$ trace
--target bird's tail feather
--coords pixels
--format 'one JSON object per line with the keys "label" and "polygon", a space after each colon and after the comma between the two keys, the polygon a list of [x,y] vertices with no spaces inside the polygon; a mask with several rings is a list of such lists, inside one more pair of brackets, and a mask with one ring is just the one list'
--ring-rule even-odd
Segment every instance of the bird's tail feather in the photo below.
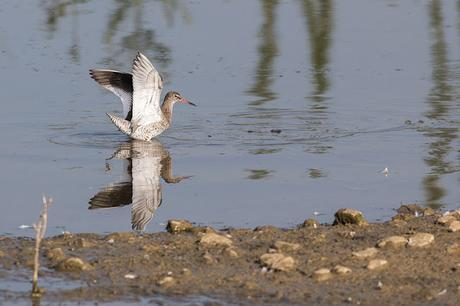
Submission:
{"label": "bird's tail feather", "polygon": [[107,115],[110,119],[120,131],[127,135],[131,135],[131,122],[110,113],[107,113]]}

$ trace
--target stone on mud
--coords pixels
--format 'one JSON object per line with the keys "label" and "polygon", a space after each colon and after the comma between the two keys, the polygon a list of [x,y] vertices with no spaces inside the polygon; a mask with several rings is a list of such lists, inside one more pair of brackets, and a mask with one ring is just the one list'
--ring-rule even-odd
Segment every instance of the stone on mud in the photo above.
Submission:
{"label": "stone on mud", "polygon": [[367,225],[368,223],[364,218],[362,212],[353,209],[347,208],[343,208],[338,210],[335,214],[335,219],[333,225],[340,225],[338,224],[345,225],[349,224],[362,225]]}
{"label": "stone on mud", "polygon": [[397,220],[408,221],[412,219],[417,217],[430,216],[435,214],[434,210],[430,208],[424,208],[416,204],[409,204],[407,205],[401,205],[401,207],[397,210],[398,214],[393,217],[392,220]]}
{"label": "stone on mud", "polygon": [[377,246],[380,248],[389,247],[387,246],[394,247],[402,247],[406,245],[408,241],[405,237],[401,236],[391,236],[380,240],[377,244]]}
{"label": "stone on mud", "polygon": [[352,272],[353,271],[349,268],[341,265],[336,265],[332,270],[333,273],[338,274],[347,274]]}
{"label": "stone on mud", "polygon": [[449,232],[455,232],[460,231],[460,221],[454,220],[456,221],[451,222],[449,226]]}
{"label": "stone on mud", "polygon": [[460,253],[460,244],[456,242],[450,245],[446,248],[447,253],[450,254]]}
{"label": "stone on mud", "polygon": [[80,248],[90,248],[95,246],[95,243],[92,242],[84,238],[78,238],[72,245],[72,246]]}
{"label": "stone on mud", "polygon": [[456,209],[458,210],[455,210],[451,212],[450,211],[450,215],[451,215],[457,219],[458,220],[460,220],[460,209]]}
{"label": "stone on mud", "polygon": [[112,233],[108,235],[105,237],[106,241],[108,241],[113,240],[114,242],[117,240],[127,240],[130,238],[134,237],[134,233],[130,232],[115,232],[117,233]]}
{"label": "stone on mud", "polygon": [[169,287],[175,284],[175,280],[174,278],[170,276],[166,276],[157,282],[158,285],[164,287]]}
{"label": "stone on mud", "polygon": [[217,263],[216,257],[215,259],[209,252],[205,252],[203,255],[203,258],[207,264],[213,264]]}
{"label": "stone on mud", "polygon": [[363,259],[375,256],[378,252],[378,251],[375,247],[371,247],[361,251],[352,252],[352,256],[356,257],[360,259]]}
{"label": "stone on mud", "polygon": [[77,257],[69,257],[58,264],[56,268],[57,271],[66,272],[78,272],[88,270],[92,268],[89,264],[85,262],[81,259]]}
{"label": "stone on mud", "polygon": [[448,225],[457,219],[453,216],[454,215],[449,214],[447,215],[442,216],[437,219],[436,223],[443,225]]}
{"label": "stone on mud", "polygon": [[307,219],[299,226],[302,228],[316,228],[314,229],[318,228],[319,224],[318,221],[317,221],[313,219]]}
{"label": "stone on mud", "polygon": [[267,253],[260,256],[260,261],[262,265],[266,266],[271,269],[278,271],[289,271],[295,268],[295,261],[292,257],[279,253]]}
{"label": "stone on mud", "polygon": [[313,277],[315,280],[320,282],[323,281],[330,279],[332,276],[331,270],[326,268],[322,268],[315,271],[314,270]]}
{"label": "stone on mud", "polygon": [[169,233],[173,233],[174,234],[182,232],[190,232],[193,228],[193,226],[189,221],[185,220],[169,220],[167,224],[166,229]]}
{"label": "stone on mud", "polygon": [[201,237],[199,241],[201,245],[205,245],[210,246],[208,245],[222,246],[226,246],[228,247],[232,245],[232,240],[224,236],[214,233],[206,233]]}
{"label": "stone on mud", "polygon": [[388,261],[384,259],[372,259],[374,260],[370,260],[367,266],[367,269],[372,270],[374,270],[382,267],[388,264]]}
{"label": "stone on mud", "polygon": [[429,233],[418,233],[409,238],[407,245],[411,247],[423,247],[427,246],[433,242],[434,240],[434,235],[433,235]]}
{"label": "stone on mud", "polygon": [[274,243],[274,248],[279,251],[287,251],[285,252],[291,251],[295,251],[300,249],[300,244],[296,243],[291,243],[279,240]]}
{"label": "stone on mud", "polygon": [[61,261],[63,258],[64,260],[65,255],[62,249],[60,248],[54,248],[49,250],[48,250],[45,255],[49,260],[54,261]]}
{"label": "stone on mud", "polygon": [[227,247],[224,251],[224,254],[230,257],[236,258],[240,256],[239,255],[237,251],[236,252],[235,248],[231,247]]}

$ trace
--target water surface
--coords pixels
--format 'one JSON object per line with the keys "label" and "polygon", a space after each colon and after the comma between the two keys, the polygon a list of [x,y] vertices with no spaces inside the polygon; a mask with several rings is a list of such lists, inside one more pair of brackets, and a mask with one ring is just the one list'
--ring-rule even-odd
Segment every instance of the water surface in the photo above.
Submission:
{"label": "water surface", "polygon": [[[137,1],[4,1],[0,11],[0,100],[3,104],[0,188],[3,199],[0,234],[31,235],[32,231],[18,227],[32,224],[38,216],[42,192],[52,196],[55,202],[50,210],[49,233],[126,231],[131,229],[135,207],[132,203],[135,186],[135,162],[142,169],[149,169],[143,177],[151,182],[145,194],[155,196],[154,202],[161,204],[142,225],[146,231],[163,230],[166,220],[185,218],[201,224],[219,227],[236,226],[252,227],[266,223],[289,228],[311,216],[330,223],[337,208],[352,207],[363,211],[369,220],[387,220],[401,203],[416,203],[436,208],[454,209],[460,207],[460,141],[460,1],[331,1]],[[105,116],[105,112],[121,112],[121,103],[89,78],[88,69],[108,67],[128,72],[137,50],[144,52],[164,76],[166,90],[175,89],[200,106],[196,108],[179,105],[175,107],[173,127],[158,138],[163,153],[143,156],[111,158],[121,148],[132,148],[132,143],[113,126]],[[119,193],[105,199],[117,208],[93,209],[90,200],[108,189]],[[177,182],[168,181],[165,164],[173,177],[185,177]],[[380,172],[388,166],[389,176]]]}

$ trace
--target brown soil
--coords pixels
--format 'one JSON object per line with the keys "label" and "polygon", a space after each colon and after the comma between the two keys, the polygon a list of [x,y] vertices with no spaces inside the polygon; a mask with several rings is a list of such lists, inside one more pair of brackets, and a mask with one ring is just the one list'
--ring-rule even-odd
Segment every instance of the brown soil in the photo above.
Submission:
{"label": "brown soil", "polygon": [[[447,225],[437,223],[440,214],[422,210],[419,217],[412,216],[413,210],[402,211],[391,222],[363,225],[320,225],[315,227],[313,221],[294,229],[283,229],[267,226],[251,229],[232,229],[217,231],[210,228],[192,227],[178,233],[157,233],[140,236],[133,233],[115,233],[105,236],[93,234],[67,234],[45,239],[42,246],[41,278],[56,277],[65,280],[79,280],[78,289],[48,288],[42,297],[42,302],[53,303],[84,301],[134,301],[140,298],[148,300],[158,296],[186,299],[193,296],[215,297],[223,304],[228,302],[262,304],[313,304],[317,305],[348,304],[374,305],[379,304],[403,305],[426,304],[458,305],[460,294],[460,232],[450,232]],[[0,279],[21,271],[32,274],[33,239],[0,237]],[[376,246],[377,242],[384,238],[395,235],[412,238],[416,233],[429,233],[434,235],[434,241],[423,247],[410,246],[405,243],[378,248],[377,254],[368,258],[358,258],[351,253]],[[2,302],[28,298],[28,293],[4,290]],[[387,265],[371,270],[366,266],[372,259],[383,259],[387,261]],[[332,270],[337,264],[351,269],[350,273],[340,274]],[[314,272],[322,268],[331,269],[332,273],[319,274]],[[279,255],[260,257],[266,253]]]}

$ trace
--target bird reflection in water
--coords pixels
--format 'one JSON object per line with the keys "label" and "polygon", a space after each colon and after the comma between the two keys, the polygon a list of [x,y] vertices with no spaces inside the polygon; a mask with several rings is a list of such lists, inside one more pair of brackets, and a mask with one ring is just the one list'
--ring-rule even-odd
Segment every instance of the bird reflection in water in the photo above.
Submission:
{"label": "bird reflection in water", "polygon": [[167,183],[178,183],[185,179],[190,178],[190,176],[173,176],[172,171],[172,159],[169,153],[163,146],[160,141],[154,139],[149,142],[134,140],[121,144],[110,159],[121,159],[126,161],[125,176],[121,181],[111,184],[103,189],[90,199],[89,204],[89,210],[97,209],[118,207],[133,204],[131,212],[131,224],[133,230],[143,232],[153,217],[157,208],[162,204],[162,195],[160,177]]}

